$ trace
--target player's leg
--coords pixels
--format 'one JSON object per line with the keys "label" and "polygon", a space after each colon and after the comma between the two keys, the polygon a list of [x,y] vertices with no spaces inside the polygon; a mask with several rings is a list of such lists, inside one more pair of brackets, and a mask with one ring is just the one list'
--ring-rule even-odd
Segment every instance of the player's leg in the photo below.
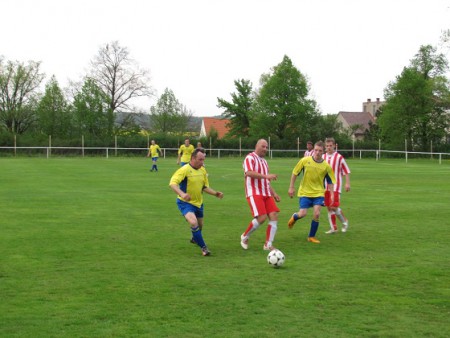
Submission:
{"label": "player's leg", "polygon": [[241,245],[244,250],[248,249],[248,240],[251,234],[265,221],[267,217],[265,208],[262,202],[261,196],[251,196],[247,198],[247,199],[253,218],[248,225],[245,231],[241,236]]}
{"label": "player's leg", "polygon": [[308,238],[308,241],[317,244],[321,242],[315,237],[318,229],[319,227],[320,211],[323,204],[323,197],[313,198],[313,219],[311,222],[310,230]]}
{"label": "player's leg", "polygon": [[273,244],[277,230],[278,216],[279,209],[278,208],[273,197],[270,197],[265,199],[265,206],[269,216],[269,221],[268,226],[266,232],[266,240],[263,247],[264,250],[272,250],[274,249]]}
{"label": "player's leg", "polygon": [[304,197],[300,197],[299,200],[299,211],[293,214],[289,220],[288,221],[288,227],[291,229],[294,225],[296,221],[306,216],[307,212],[307,209],[312,206],[312,204],[310,198]]}
{"label": "player's leg", "polygon": [[335,212],[335,208],[329,206],[327,207],[328,215],[328,219],[330,227],[330,228],[327,232],[326,230],[326,234],[332,234],[336,232],[337,231],[336,216]]}
{"label": "player's leg", "polygon": [[177,204],[181,212],[190,226],[191,230],[192,236],[195,242],[202,250],[202,254],[205,256],[210,254],[209,250],[208,250],[202,235],[203,217],[203,205],[199,208],[189,203],[184,202],[177,199]]}
{"label": "player's leg", "polygon": [[336,216],[338,217],[342,224],[343,225],[341,230],[343,231],[341,232],[346,232],[348,228],[349,223],[347,218],[344,215],[341,209],[342,208],[337,208],[336,211]]}
{"label": "player's leg", "polygon": [[157,164],[157,159],[159,158],[155,157],[153,160],[153,165],[152,170],[155,169],[153,170],[158,171]]}

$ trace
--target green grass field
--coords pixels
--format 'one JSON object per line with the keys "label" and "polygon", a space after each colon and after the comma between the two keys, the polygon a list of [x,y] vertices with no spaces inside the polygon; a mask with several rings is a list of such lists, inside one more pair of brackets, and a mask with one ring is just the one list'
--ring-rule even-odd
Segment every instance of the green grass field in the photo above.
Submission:
{"label": "green grass field", "polygon": [[2,158],[0,162],[0,202],[1,214],[0,239],[0,337],[385,337],[448,337],[450,333],[450,163],[426,160],[404,161],[347,160],[352,172],[352,192],[342,194],[342,209],[351,222],[346,234],[324,235],[329,226],[323,209],[318,236],[322,243],[318,245],[306,242],[312,213],[289,230],[286,223],[299,201],[287,197],[290,174],[296,159],[269,159],[272,172],[280,175],[273,186],[282,197],[279,227],[275,243],[286,255],[286,264],[280,269],[271,268],[266,262],[267,253],[262,250],[265,226],[252,235],[249,251],[242,250],[239,241],[251,218],[243,190],[242,159],[206,159],[211,186],[226,193],[223,201],[205,194],[205,218],[204,237],[214,255],[202,258],[199,248],[191,244],[189,227],[176,208],[175,195],[168,187],[169,178],[177,168],[175,159],[160,159],[158,173],[150,173],[151,161],[145,158]]}

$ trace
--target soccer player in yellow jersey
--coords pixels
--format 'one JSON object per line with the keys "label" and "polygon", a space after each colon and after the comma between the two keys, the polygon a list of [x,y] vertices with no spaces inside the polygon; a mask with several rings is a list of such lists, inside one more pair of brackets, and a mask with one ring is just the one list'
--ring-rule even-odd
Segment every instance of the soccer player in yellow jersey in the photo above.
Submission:
{"label": "soccer player in yellow jersey", "polygon": [[195,149],[191,156],[190,162],[179,169],[173,174],[169,184],[171,189],[178,195],[177,200],[177,204],[180,211],[190,225],[193,237],[191,242],[196,244],[201,248],[203,257],[211,254],[202,236],[203,220],[203,191],[222,200],[224,194],[209,187],[208,175],[204,166],[205,154],[203,149]]}
{"label": "soccer player in yellow jersey", "polygon": [[161,154],[162,156],[162,152],[158,144],[156,144],[155,140],[151,140],[151,144],[148,152],[147,157],[150,157],[151,155],[152,161],[152,167],[150,171],[158,171],[157,165],[158,155]]}
{"label": "soccer player in yellow jersey", "polygon": [[295,192],[295,181],[298,175],[303,172],[303,177],[298,192],[300,210],[292,215],[288,222],[289,229],[293,227],[296,221],[306,216],[308,208],[313,208],[313,218],[308,238],[309,242],[317,244],[321,242],[315,238],[319,225],[320,212],[321,208],[324,204],[324,199],[325,189],[324,184],[326,180],[331,193],[331,203],[333,203],[333,197],[334,185],[336,182],[335,176],[331,167],[322,157],[324,150],[324,145],[322,141],[317,141],[314,146],[314,156],[302,157],[294,168],[292,174],[288,194],[292,199]]}
{"label": "soccer player in yellow jersey", "polygon": [[195,151],[194,146],[190,144],[190,142],[189,138],[186,138],[184,144],[180,146],[180,147],[178,151],[178,157],[177,162],[178,166],[181,162],[181,166],[183,166],[189,162],[191,158],[191,154]]}

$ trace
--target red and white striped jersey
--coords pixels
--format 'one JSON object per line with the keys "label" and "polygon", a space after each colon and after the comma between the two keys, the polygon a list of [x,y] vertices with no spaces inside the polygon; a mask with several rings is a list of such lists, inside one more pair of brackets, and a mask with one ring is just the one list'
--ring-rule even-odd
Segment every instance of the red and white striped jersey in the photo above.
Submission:
{"label": "red and white striped jersey", "polygon": [[332,168],[335,175],[336,180],[336,184],[334,188],[334,191],[341,192],[342,182],[342,176],[350,174],[350,170],[343,156],[337,152],[335,152],[332,154],[324,153],[323,157],[331,167]]}
{"label": "red and white striped jersey", "polygon": [[306,150],[304,154],[304,157],[311,156],[313,156],[315,151],[314,150],[313,148],[312,150],[308,151],[310,150]]}
{"label": "red and white striped jersey", "polygon": [[[270,185],[270,181],[266,179],[256,179],[246,176],[245,177],[245,189],[246,197],[257,195],[264,196],[271,196]],[[253,171],[263,175],[269,174],[269,169],[267,161],[263,158],[260,157],[254,152],[248,154],[245,158],[243,165],[244,173],[249,171]]]}

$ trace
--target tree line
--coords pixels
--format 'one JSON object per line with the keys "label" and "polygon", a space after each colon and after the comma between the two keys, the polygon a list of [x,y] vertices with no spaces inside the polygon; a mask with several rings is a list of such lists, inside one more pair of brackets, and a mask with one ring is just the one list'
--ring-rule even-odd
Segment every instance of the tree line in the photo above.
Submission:
{"label": "tree line", "polygon": [[[150,82],[149,71],[141,68],[131,57],[128,50],[115,41],[102,46],[91,61],[88,73],[78,82],[72,81],[67,89],[62,90],[54,76],[46,83],[44,93],[39,92],[39,88],[45,76],[40,69],[42,63],[33,61],[26,63],[0,59],[0,143],[6,146],[11,135],[17,135],[30,140],[42,140],[50,135],[61,143],[69,145],[81,135],[96,144],[110,145],[114,137],[129,138],[128,144],[139,135],[157,135],[173,143],[181,137],[199,131],[190,129],[193,113],[177,99],[172,90],[166,88],[148,112],[140,112],[129,103],[136,97],[151,97],[155,95]],[[228,140],[219,141],[214,131],[206,138],[210,141],[234,144],[237,139],[252,140],[262,137],[269,137],[282,149],[295,149],[299,140],[304,145],[307,140],[318,140],[333,135],[341,145],[351,144],[355,127],[345,131],[335,115],[322,115],[315,100],[309,97],[310,85],[306,76],[294,66],[292,61],[286,54],[280,63],[271,68],[269,72],[261,75],[258,88],[247,79],[239,79],[233,81],[237,92],[231,93],[231,101],[217,97],[217,106],[223,110],[222,117],[230,120]],[[427,45],[421,47],[410,63],[384,90],[386,103],[376,112],[376,121],[365,133],[364,143],[371,147],[380,140],[388,148],[396,149],[403,148],[406,139],[410,149],[428,151],[431,144],[435,150],[448,151],[450,95],[449,80],[446,75],[448,71],[448,62],[444,54],[438,52],[436,47]],[[141,125],[136,116],[148,118],[147,131]]]}

